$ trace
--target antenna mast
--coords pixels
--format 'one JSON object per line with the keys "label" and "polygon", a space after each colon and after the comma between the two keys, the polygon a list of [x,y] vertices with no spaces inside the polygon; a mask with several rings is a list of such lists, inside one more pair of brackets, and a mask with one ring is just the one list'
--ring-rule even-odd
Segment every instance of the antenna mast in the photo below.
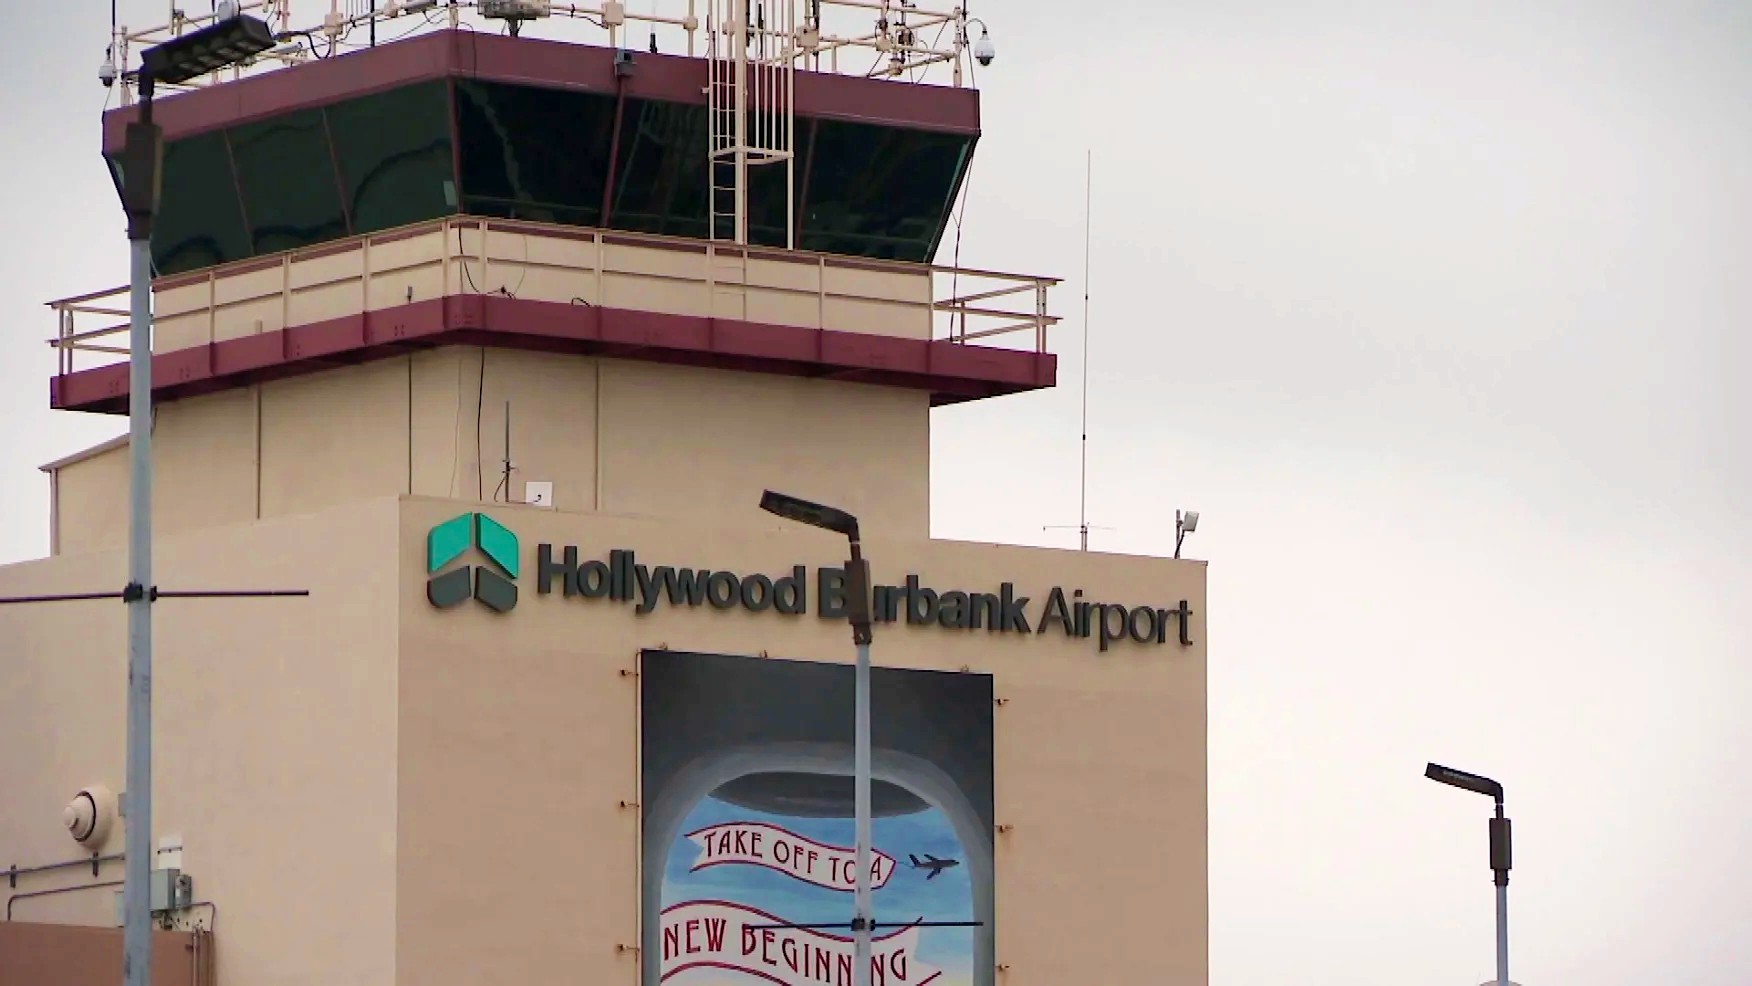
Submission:
{"label": "antenna mast", "polygon": [[510,484],[513,467],[511,456],[511,400],[506,400],[505,405],[504,432],[504,449],[503,470],[501,484],[506,502],[511,502],[511,491]]}
{"label": "antenna mast", "polygon": [[1092,149],[1086,151],[1085,251],[1085,270],[1084,287],[1081,434],[1080,519],[1081,550],[1087,551],[1089,527],[1086,508],[1087,488],[1089,334],[1091,213],[1092,193]]}
{"label": "antenna mast", "polygon": [[[1083,354],[1080,441],[1079,522],[1076,526],[1080,540],[1079,550],[1088,551],[1088,536],[1093,527],[1088,523],[1087,506],[1088,397],[1089,361],[1090,252],[1092,220],[1092,149],[1086,152],[1085,239],[1085,257],[1083,325]],[[1042,530],[1053,530],[1056,526],[1047,526]]]}

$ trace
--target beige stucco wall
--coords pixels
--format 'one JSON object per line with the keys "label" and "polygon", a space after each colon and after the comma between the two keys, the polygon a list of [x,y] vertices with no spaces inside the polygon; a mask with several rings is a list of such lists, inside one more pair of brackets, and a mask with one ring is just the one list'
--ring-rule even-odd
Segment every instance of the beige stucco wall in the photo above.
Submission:
{"label": "beige stucco wall", "polygon": [[[402,983],[551,982],[635,983],[638,935],[637,651],[647,647],[831,661],[850,660],[849,632],[843,622],[740,611],[662,609],[640,618],[624,605],[536,594],[535,551],[540,541],[579,545],[584,560],[634,548],[641,562],[787,574],[793,564],[835,565],[844,557],[844,541],[772,519],[745,495],[712,527],[511,507],[488,511],[520,535],[523,571],[517,609],[500,616],[473,605],[435,612],[425,599],[424,538],[430,528],[465,508],[460,504],[411,499],[402,514],[398,971]],[[1203,984],[1206,980],[1206,755],[1204,566],[1194,562],[899,538],[875,538],[866,543],[877,583],[898,583],[911,571],[939,588],[993,589],[1006,578],[1031,597],[1034,619],[1053,585],[1085,589],[1085,599],[1173,607],[1184,597],[1194,610],[1191,648],[1118,646],[1103,655],[1093,639],[877,625],[874,653],[878,665],[992,672],[998,698],[995,743],[996,834],[997,958],[1005,986],[1124,982]]]}
{"label": "beige stucco wall", "polygon": [[[129,480],[129,461],[125,447],[111,449],[55,469],[51,477],[51,491],[54,501],[51,505],[51,543],[56,554],[77,554],[125,544],[127,537],[127,492]],[[167,525],[175,522],[166,518]]]}
{"label": "beige stucco wall", "polygon": [[[255,519],[301,514],[367,498],[413,494],[500,502],[523,499],[528,480],[551,481],[559,509],[724,518],[773,476],[783,476],[804,495],[841,502],[867,518],[871,532],[924,538],[929,525],[929,400],[924,392],[846,383],[470,347],[448,348],[159,405],[153,436],[155,463],[154,522],[166,534]],[[72,554],[122,545],[127,530],[128,452],[125,445],[58,468],[54,484],[57,553]],[[511,406],[511,496],[498,489],[504,467],[506,402]]]}
{"label": "beige stucco wall", "polygon": [[[396,810],[396,501],[388,498],[315,514],[160,536],[155,543],[155,580],[162,589],[310,589],[310,599],[163,600],[154,607],[154,836],[180,835],[197,898],[218,902],[218,980],[255,986],[313,983],[380,986],[394,980]],[[83,786],[102,783],[119,794],[125,786],[126,614],[119,600],[0,607],[0,837],[0,864],[26,866],[76,858],[85,853],[62,828],[61,809]],[[126,578],[125,555],[99,550],[0,568],[0,595],[119,590]],[[27,921],[104,925],[114,921],[112,889],[17,901],[15,916]],[[88,869],[20,877],[19,893],[94,882]],[[121,852],[124,826],[117,824],[103,849]],[[108,862],[99,880],[121,880],[122,865]],[[212,916],[198,908],[191,916],[206,924]]]}
{"label": "beige stucco wall", "polygon": [[[218,981],[263,986],[294,983],[460,985],[481,982],[637,982],[640,909],[637,650],[648,646],[836,662],[851,657],[843,622],[731,611],[662,609],[641,619],[623,605],[536,593],[537,544],[577,544],[588,558],[631,547],[643,562],[778,573],[839,563],[844,541],[761,514],[756,492],[724,502],[710,524],[508,506],[488,510],[521,537],[520,604],[502,617],[471,604],[440,613],[424,599],[426,532],[474,504],[429,498],[377,499],[309,514],[159,537],[156,579],[163,588],[310,588],[305,600],[162,601],[156,608],[156,835],[181,835],[198,898],[219,902]],[[1096,640],[877,624],[874,657],[879,665],[988,672],[995,678],[996,952],[1004,986],[1127,981],[1206,983],[1206,642],[1204,565],[1191,562],[881,536],[866,540],[877,582],[899,582],[911,571],[938,588],[988,589],[1007,579],[1032,598],[1032,618],[1054,584],[1101,601],[1193,608],[1192,646],[1098,648]],[[0,607],[0,836],[0,863],[27,865],[81,855],[61,828],[59,809],[84,784],[124,785],[125,613],[119,602]],[[0,593],[70,592],[120,585],[126,568],[121,552],[97,551],[0,568]],[[20,903],[21,920],[102,925],[112,920],[113,902],[101,891]],[[20,891],[90,881],[79,870],[23,878]]]}

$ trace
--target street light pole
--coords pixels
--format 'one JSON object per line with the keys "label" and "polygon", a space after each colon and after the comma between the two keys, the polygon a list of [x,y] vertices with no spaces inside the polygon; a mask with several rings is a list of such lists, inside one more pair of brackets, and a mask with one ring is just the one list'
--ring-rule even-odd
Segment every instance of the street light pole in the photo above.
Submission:
{"label": "street light pole", "polygon": [[870,618],[867,563],[861,556],[855,525],[850,540],[850,560],[847,571],[848,616],[851,622],[856,653],[855,682],[854,792],[856,833],[855,852],[856,875],[854,909],[854,986],[869,986],[871,974],[872,927],[873,913],[871,897],[871,773],[870,648],[872,637]]}
{"label": "street light pole", "polygon": [[136,78],[140,99],[139,119],[128,124],[123,153],[123,205],[127,215],[130,246],[129,418],[130,476],[128,582],[121,595],[128,608],[128,675],[123,907],[124,943],[124,981],[127,986],[149,986],[151,976],[150,891],[152,812],[152,606],[159,594],[152,578],[152,331],[152,226],[160,201],[163,149],[162,132],[152,119],[154,89],[158,83],[177,84],[254,57],[274,44],[272,32],[261,19],[235,15],[146,50]]}
{"label": "street light pole", "polygon": [[871,897],[871,772],[870,649],[872,638],[869,567],[861,552],[858,518],[842,510],[766,490],[759,505],[769,513],[847,536],[850,551],[845,584],[846,610],[856,649],[854,739],[855,880],[854,889],[854,953],[853,986],[870,986],[873,916]]}
{"label": "street light pole", "polygon": [[1508,889],[1510,862],[1510,821],[1505,817],[1503,801],[1498,800],[1495,805],[1495,814],[1490,823],[1490,849],[1496,896],[1496,958],[1498,986],[1510,986],[1508,967]]}
{"label": "street light pole", "polygon": [[1425,776],[1446,785],[1492,797],[1494,802],[1494,814],[1489,823],[1489,842],[1490,866],[1493,871],[1496,897],[1496,969],[1498,986],[1511,986],[1508,969],[1507,891],[1512,860],[1510,820],[1505,816],[1503,786],[1493,779],[1430,763],[1426,767]]}
{"label": "street light pole", "polygon": [[124,185],[130,247],[130,347],[129,402],[130,482],[128,580],[123,596],[128,611],[128,698],[126,740],[124,927],[124,980],[127,986],[148,986],[150,979],[150,910],[149,887],[152,804],[152,606],[157,594],[152,582],[151,489],[152,478],[151,441],[151,295],[152,279],[151,228],[159,197],[162,150],[161,132],[152,120],[153,74],[143,69],[138,78],[141,110],[139,120],[128,125],[124,153]]}

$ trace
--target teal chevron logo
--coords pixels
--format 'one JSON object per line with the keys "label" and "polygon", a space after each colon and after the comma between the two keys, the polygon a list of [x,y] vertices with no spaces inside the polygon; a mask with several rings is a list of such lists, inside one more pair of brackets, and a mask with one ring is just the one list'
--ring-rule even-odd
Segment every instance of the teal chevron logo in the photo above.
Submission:
{"label": "teal chevron logo", "polygon": [[[461,515],[432,528],[427,538],[428,599],[435,608],[451,608],[472,597],[493,611],[504,613],[514,608],[518,599],[519,541],[513,532],[486,515],[476,512]],[[471,550],[477,549],[489,564],[465,565],[441,574],[436,574]]]}

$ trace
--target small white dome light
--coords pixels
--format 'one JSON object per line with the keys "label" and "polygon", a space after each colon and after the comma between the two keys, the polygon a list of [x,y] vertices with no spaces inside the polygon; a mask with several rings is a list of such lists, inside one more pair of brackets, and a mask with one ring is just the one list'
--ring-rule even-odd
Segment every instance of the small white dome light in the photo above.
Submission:
{"label": "small white dome light", "polygon": [[996,52],[995,45],[990,38],[989,30],[982,25],[982,35],[975,43],[973,47],[973,53],[975,57],[982,66],[988,66],[995,60]]}

